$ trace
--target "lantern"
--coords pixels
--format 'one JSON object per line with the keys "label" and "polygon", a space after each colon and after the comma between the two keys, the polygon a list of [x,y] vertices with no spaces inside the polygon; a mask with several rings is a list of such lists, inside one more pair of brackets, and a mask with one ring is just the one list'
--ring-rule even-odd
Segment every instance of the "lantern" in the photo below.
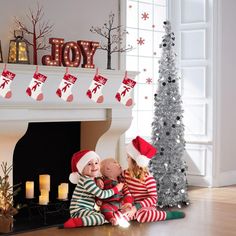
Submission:
{"label": "lantern", "polygon": [[1,40],[0,43],[0,63],[4,62],[3,61],[2,53],[1,44]]}
{"label": "lantern", "polygon": [[15,39],[10,41],[9,46],[8,63],[28,64],[29,64],[29,59],[28,46],[26,41],[24,40],[23,35],[23,31],[19,30],[15,30],[14,33],[14,35]]}

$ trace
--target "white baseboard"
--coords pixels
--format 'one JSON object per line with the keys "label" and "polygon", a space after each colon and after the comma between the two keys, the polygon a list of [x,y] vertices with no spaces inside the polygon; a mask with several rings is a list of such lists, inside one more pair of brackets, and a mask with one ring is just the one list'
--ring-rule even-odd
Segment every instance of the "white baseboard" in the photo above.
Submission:
{"label": "white baseboard", "polygon": [[232,170],[234,171],[230,171],[222,172],[218,175],[217,182],[218,183],[217,186],[218,187],[232,185],[236,184],[236,170]]}
{"label": "white baseboard", "polygon": [[187,175],[188,185],[195,186],[207,187],[211,187],[212,185],[212,180],[210,176],[206,176],[194,175]]}
{"label": "white baseboard", "polygon": [[188,184],[189,185],[193,186],[210,187],[220,187],[224,186],[235,185],[236,183],[236,170],[234,171],[228,171],[219,173],[216,177],[207,176],[189,175],[187,176]]}

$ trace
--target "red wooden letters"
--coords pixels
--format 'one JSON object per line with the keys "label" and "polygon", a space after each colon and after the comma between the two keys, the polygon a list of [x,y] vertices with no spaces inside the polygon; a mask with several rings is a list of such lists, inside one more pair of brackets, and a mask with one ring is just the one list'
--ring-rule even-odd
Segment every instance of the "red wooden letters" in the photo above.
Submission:
{"label": "red wooden letters", "polygon": [[71,67],[79,67],[81,59],[82,56],[83,58],[83,62],[82,67],[85,68],[94,68],[95,66],[93,63],[93,59],[95,52],[99,45],[99,43],[97,42],[80,40],[76,42],[72,42],[74,41],[64,43],[64,39],[60,38],[51,38],[50,37],[49,42],[52,46],[51,51],[51,55],[44,55],[42,58],[42,63],[43,65],[54,66],[61,66],[62,63],[64,65],[62,66]]}

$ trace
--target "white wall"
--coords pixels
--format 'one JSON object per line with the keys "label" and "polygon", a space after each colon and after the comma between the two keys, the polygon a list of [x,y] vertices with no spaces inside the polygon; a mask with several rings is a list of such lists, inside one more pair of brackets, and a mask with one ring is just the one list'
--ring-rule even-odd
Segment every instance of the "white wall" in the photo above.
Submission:
{"label": "white wall", "polygon": [[216,180],[216,185],[221,186],[223,185],[236,184],[236,142],[235,138],[236,128],[236,108],[235,104],[236,94],[235,90],[236,86],[236,76],[235,78],[236,61],[235,57],[236,53],[236,46],[235,42],[236,34],[235,22],[236,18],[235,12],[236,6],[236,0],[218,0],[218,22],[217,26],[218,32],[218,41],[217,68],[217,72],[216,76],[217,80],[217,91],[216,98],[217,96],[216,112],[217,116],[216,118],[217,122],[215,127],[217,140],[216,145],[217,152],[216,155],[217,159],[216,172],[217,179]]}
{"label": "white wall", "polygon": [[236,45],[235,41],[236,37],[236,30],[235,23],[236,17],[235,13],[236,5],[236,0],[227,0],[222,2],[222,60],[221,78],[222,100],[220,105],[221,109],[221,125],[222,129],[221,138],[222,145],[221,152],[221,165],[220,170],[223,171],[236,170],[236,141],[235,137],[236,131],[236,108],[235,104],[236,96],[236,75],[235,77],[236,69]]}
{"label": "white wall", "polygon": [[[93,26],[102,26],[108,19],[109,14],[112,10],[116,17],[116,22],[118,22],[118,6],[119,0],[101,0],[97,1],[91,0],[39,0],[40,5],[44,7],[44,20],[49,22],[54,25],[52,34],[48,37],[60,37],[65,39],[65,41],[90,40],[95,41],[99,41],[102,39],[97,35],[92,33],[88,30]],[[35,9],[37,1],[27,0],[1,0],[0,23],[0,37],[4,58],[4,62],[7,62],[7,59],[9,42],[13,37],[14,25],[14,17],[18,18],[30,25],[26,15],[29,11],[29,8]],[[95,53],[94,61],[96,66],[105,69],[106,67],[106,54],[100,50]],[[117,69],[118,59],[118,55],[113,53],[112,60],[113,69]],[[41,57],[46,54],[50,54],[50,50],[47,51],[40,51],[40,54],[38,58],[38,64],[41,64]],[[32,48],[30,48],[30,52],[32,52]]]}

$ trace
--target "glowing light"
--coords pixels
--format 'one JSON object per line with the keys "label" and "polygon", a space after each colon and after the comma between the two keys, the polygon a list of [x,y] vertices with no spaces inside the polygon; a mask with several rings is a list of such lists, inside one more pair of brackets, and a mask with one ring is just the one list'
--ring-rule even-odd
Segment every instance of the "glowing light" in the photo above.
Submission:
{"label": "glowing light", "polygon": [[124,217],[120,216],[121,217],[117,218],[117,221],[120,227],[124,228],[128,228],[130,225],[130,224]]}

